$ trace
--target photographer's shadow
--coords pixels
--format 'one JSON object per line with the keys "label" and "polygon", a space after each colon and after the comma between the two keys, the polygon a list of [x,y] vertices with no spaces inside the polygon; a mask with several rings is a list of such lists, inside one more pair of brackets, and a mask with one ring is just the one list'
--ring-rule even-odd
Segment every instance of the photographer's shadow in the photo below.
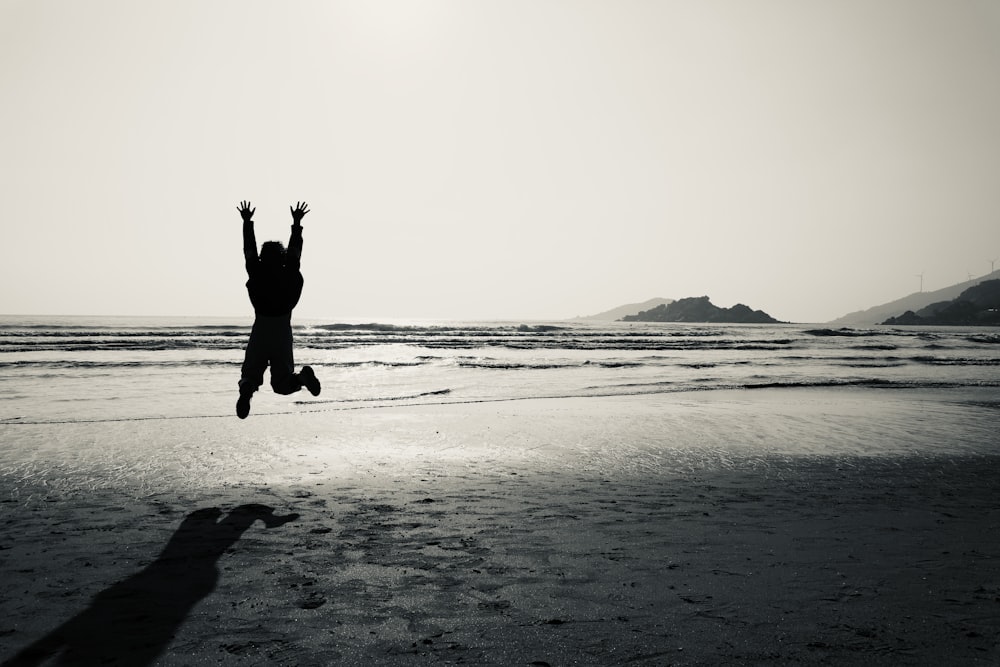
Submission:
{"label": "photographer's shadow", "polygon": [[278,527],[298,518],[297,514],[275,517],[273,508],[258,504],[247,504],[235,508],[220,520],[224,512],[216,508],[197,510],[186,517],[157,559],[142,571],[114,585],[95,596],[89,607],[7,661],[4,666],[38,665],[55,658],[54,664],[71,665],[124,665],[137,667],[151,664],[163,653],[194,606],[213,591],[219,578],[217,562],[223,553],[240,539],[244,532],[258,519],[268,528]]}

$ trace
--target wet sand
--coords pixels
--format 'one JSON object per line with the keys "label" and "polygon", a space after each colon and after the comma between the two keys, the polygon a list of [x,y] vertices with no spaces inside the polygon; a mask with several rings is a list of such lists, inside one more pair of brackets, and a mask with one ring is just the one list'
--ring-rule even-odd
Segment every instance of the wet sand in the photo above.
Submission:
{"label": "wet sand", "polygon": [[247,419],[0,427],[0,524],[0,660],[18,665],[59,654],[72,664],[289,664],[594,664],[996,664],[1000,659],[1000,452],[996,452],[997,397],[964,394],[829,390],[812,392],[707,392],[701,395],[410,406]]}

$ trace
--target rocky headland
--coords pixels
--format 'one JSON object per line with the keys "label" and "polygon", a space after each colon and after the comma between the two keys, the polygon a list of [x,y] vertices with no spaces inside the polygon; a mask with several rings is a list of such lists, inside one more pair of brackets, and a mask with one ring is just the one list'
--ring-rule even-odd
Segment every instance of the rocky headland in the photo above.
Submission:
{"label": "rocky headland", "polygon": [[683,298],[668,304],[662,304],[652,309],[625,317],[620,321],[635,322],[668,322],[691,323],[778,323],[780,321],[760,310],[754,310],[743,304],[737,304],[729,308],[722,308],[711,303],[709,296]]}
{"label": "rocky headland", "polygon": [[982,282],[965,290],[955,299],[933,303],[917,311],[909,310],[898,316],[886,319],[882,324],[891,325],[956,325],[995,326],[1000,325],[1000,278]]}

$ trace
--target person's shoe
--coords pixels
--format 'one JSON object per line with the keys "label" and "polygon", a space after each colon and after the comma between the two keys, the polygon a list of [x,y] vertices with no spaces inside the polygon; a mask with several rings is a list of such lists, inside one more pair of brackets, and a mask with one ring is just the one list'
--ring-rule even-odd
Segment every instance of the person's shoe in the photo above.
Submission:
{"label": "person's shoe", "polygon": [[236,405],[236,414],[240,419],[244,419],[249,415],[250,409],[250,403],[252,394],[247,394],[241,393]]}
{"label": "person's shoe", "polygon": [[310,366],[303,366],[300,372],[299,376],[302,383],[309,391],[314,396],[318,396],[321,391],[321,385],[313,370]]}

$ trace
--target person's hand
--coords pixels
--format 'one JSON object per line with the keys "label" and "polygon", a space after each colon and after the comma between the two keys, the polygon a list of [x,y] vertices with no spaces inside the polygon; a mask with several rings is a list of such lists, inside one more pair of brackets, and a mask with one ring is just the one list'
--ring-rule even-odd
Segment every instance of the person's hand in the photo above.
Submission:
{"label": "person's hand", "polygon": [[252,216],[253,216],[255,212],[255,208],[250,208],[250,201],[242,201],[238,209],[244,222],[248,222],[252,220]]}
{"label": "person's hand", "polygon": [[292,218],[293,216],[293,223],[297,225],[300,224],[301,220],[308,211],[307,204],[304,202],[297,202],[296,206],[294,209],[290,207]]}

